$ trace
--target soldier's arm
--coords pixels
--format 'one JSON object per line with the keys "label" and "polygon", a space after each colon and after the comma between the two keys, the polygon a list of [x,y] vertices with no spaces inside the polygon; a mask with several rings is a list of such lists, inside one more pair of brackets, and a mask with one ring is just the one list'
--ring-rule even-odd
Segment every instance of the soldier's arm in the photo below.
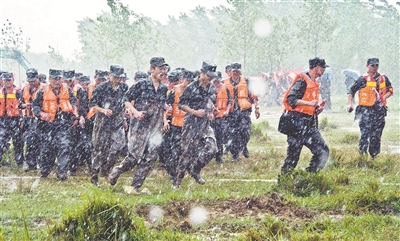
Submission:
{"label": "soldier's arm", "polygon": [[68,86],[69,98],[70,102],[73,108],[73,114],[77,119],[74,120],[79,120],[78,106],[78,102],[71,88],[69,87]]}
{"label": "soldier's arm", "polygon": [[392,96],[393,94],[393,88],[391,83],[387,76],[385,74],[384,78],[385,76],[385,79],[387,91],[385,95],[383,95],[384,100],[385,100]]}
{"label": "soldier's arm", "polygon": [[35,115],[35,116],[39,117],[42,109],[43,95],[43,89],[40,89],[36,95],[36,96],[32,101],[32,109]]}
{"label": "soldier's arm", "polygon": [[347,110],[350,114],[352,112],[354,108],[353,107],[353,101],[355,93],[366,86],[366,80],[362,77],[364,76],[360,76],[354,83],[350,88],[349,92],[347,96],[348,96],[348,105]]}

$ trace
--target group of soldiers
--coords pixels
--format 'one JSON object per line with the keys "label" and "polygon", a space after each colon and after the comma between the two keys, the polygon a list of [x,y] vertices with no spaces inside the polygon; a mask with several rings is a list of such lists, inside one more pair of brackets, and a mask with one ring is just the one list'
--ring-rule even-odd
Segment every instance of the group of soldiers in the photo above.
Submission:
{"label": "group of soldiers", "polygon": [[[14,84],[14,75],[3,70],[0,76],[0,159],[9,146],[9,142],[12,138],[16,163],[27,172],[40,168],[41,179],[46,179],[57,162],[57,179],[66,180],[68,175],[75,176],[79,166],[88,165],[92,183],[98,187],[99,174],[105,177],[111,185],[115,185],[120,175],[136,166],[131,186],[134,193],[141,193],[140,189],[155,160],[159,160],[170,176],[174,188],[179,188],[186,171],[201,185],[206,182],[200,175],[201,169],[215,156],[217,163],[222,163],[223,144],[232,155],[232,162],[239,162],[239,154],[249,157],[247,146],[250,136],[252,104],[254,105],[256,117],[260,116],[257,96],[250,93],[248,80],[242,76],[240,63],[233,63],[225,67],[226,78],[222,78],[221,72],[216,71],[216,65],[209,61],[204,61],[199,71],[190,71],[183,68],[171,69],[162,57],[155,57],[150,59],[150,69],[147,73],[138,71],[135,75],[135,82],[130,88],[126,83],[127,77],[123,67],[119,65],[111,65],[109,71],[96,70],[93,83],[89,77],[71,70],[50,69],[48,84],[35,68],[26,70],[26,83],[21,89]],[[123,160],[117,164],[122,155]]]}

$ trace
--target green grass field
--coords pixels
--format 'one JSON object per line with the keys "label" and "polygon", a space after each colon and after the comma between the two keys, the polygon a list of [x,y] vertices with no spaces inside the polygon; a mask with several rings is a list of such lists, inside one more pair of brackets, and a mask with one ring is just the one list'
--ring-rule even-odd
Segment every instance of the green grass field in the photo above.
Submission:
{"label": "green grass field", "polygon": [[382,153],[374,160],[358,154],[359,129],[353,114],[345,113],[346,100],[341,96],[332,97],[333,110],[320,115],[321,132],[330,148],[330,158],[324,170],[317,174],[305,173],[304,168],[308,166],[311,153],[304,147],[296,172],[282,178],[279,186],[276,181],[286,152],[286,137],[276,130],[282,107],[261,107],[262,117],[253,121],[252,138],[249,144],[250,158],[240,157],[240,162],[232,163],[230,156],[224,155],[224,164],[217,164],[213,159],[201,173],[206,182],[204,186],[196,184],[192,178],[185,176],[180,190],[172,190],[168,174],[156,164],[142,187],[150,189],[151,195],[129,195],[124,192],[124,186],[130,186],[133,172],[123,173],[116,186],[107,185],[104,178],[100,178],[100,189],[90,183],[88,174],[81,169],[76,177],[70,177],[64,182],[58,182],[54,172],[47,180],[40,180],[38,172],[25,173],[17,168],[10,152],[4,155],[0,168],[0,240],[400,240],[400,114],[399,99],[398,95],[389,99],[389,110],[382,139]]}

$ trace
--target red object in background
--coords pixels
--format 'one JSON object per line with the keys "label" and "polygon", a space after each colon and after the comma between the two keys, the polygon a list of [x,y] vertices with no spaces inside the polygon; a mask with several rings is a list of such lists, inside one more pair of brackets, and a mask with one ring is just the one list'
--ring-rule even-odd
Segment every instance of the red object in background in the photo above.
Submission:
{"label": "red object in background", "polygon": [[323,108],[326,102],[326,99],[324,99],[319,105],[320,108]]}

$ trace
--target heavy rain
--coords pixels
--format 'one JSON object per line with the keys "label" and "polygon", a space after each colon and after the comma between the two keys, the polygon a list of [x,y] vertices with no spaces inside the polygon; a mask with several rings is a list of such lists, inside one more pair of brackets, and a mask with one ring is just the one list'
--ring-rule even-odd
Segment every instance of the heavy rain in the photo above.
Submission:
{"label": "heavy rain", "polygon": [[0,54],[0,240],[326,240],[397,240],[400,235],[400,178],[400,104],[398,90],[400,86],[400,3],[391,0],[351,1],[257,1],[253,0],[179,1],[106,0],[96,1],[0,1],[1,25]]}

